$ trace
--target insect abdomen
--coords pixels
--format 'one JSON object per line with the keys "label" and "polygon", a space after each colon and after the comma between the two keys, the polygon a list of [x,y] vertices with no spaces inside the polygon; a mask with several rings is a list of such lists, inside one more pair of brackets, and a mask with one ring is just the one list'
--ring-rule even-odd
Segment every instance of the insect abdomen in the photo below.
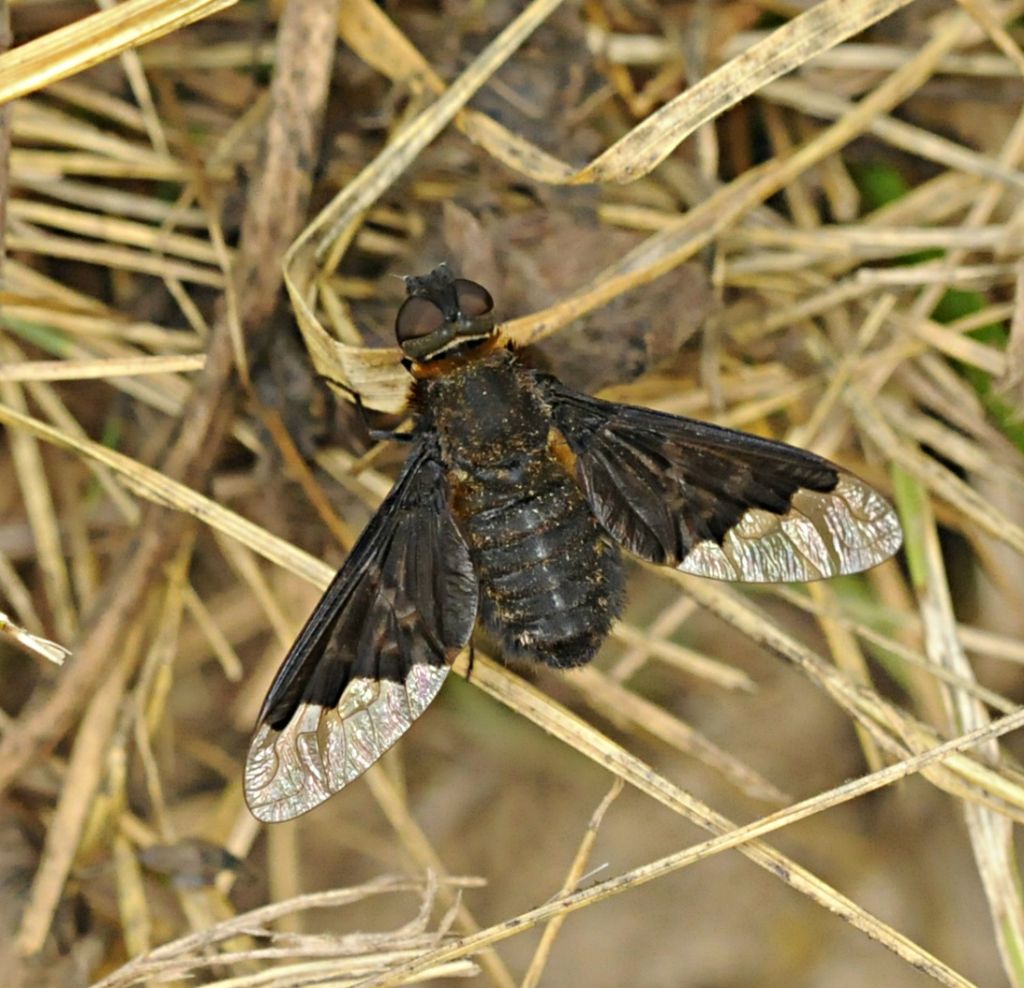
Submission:
{"label": "insect abdomen", "polygon": [[508,473],[498,484],[491,479],[471,486],[475,494],[465,506],[464,523],[481,591],[480,618],[510,655],[526,655],[559,668],[583,665],[595,655],[623,606],[623,576],[620,552],[611,544],[588,508],[578,487],[554,460],[538,452],[520,469]]}

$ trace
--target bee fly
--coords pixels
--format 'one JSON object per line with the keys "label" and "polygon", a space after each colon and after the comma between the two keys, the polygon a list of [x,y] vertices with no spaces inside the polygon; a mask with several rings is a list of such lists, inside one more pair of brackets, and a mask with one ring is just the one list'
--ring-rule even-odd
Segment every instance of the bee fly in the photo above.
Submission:
{"label": "bee fly", "polygon": [[497,333],[489,291],[442,266],[424,276],[406,278],[407,296],[396,317],[396,336],[413,378],[409,403],[415,418],[410,452],[397,481],[292,646],[264,702],[245,771],[245,797],[256,818],[276,822],[303,814],[361,775],[408,729],[441,689],[451,661],[467,645],[477,620],[498,639],[506,656],[526,657],[562,669],[590,662],[625,604],[622,548],[645,560],[700,576],[750,582],[807,581],[866,570],[896,553],[902,534],[892,507],[862,480],[811,452],[693,420],[588,397],[523,364]]}

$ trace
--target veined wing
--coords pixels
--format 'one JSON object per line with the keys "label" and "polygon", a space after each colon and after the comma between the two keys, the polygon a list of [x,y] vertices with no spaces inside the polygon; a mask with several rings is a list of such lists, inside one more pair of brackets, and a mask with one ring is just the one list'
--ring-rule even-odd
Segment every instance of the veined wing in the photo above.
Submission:
{"label": "veined wing", "polygon": [[254,816],[265,821],[281,821],[305,813],[361,775],[409,728],[440,690],[452,660],[468,641],[476,618],[477,584],[467,547],[448,507],[445,478],[433,436],[419,436],[395,485],[335,577],[288,654],[266,698],[249,752],[244,777],[245,798]]}
{"label": "veined wing", "polygon": [[584,396],[545,375],[536,378],[551,405],[553,421],[574,455],[576,476],[598,520],[621,545],[641,558],[699,576],[750,582],[808,581],[866,570],[892,556],[902,543],[902,532],[893,508],[868,484],[829,461],[801,449],[702,422]]}

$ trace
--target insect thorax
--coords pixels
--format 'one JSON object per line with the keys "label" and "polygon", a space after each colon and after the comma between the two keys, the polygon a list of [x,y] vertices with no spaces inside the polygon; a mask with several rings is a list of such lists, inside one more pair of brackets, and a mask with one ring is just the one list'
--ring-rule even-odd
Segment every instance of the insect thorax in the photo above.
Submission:
{"label": "insect thorax", "polygon": [[551,414],[528,372],[509,350],[494,350],[480,359],[460,364],[446,373],[418,381],[416,395],[417,404],[438,434],[444,460],[452,467],[494,469],[523,462],[523,458],[547,448]]}

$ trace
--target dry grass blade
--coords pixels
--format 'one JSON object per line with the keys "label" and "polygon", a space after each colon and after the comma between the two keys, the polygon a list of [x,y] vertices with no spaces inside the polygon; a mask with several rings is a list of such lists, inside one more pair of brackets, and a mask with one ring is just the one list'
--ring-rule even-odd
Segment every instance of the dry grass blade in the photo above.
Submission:
{"label": "dry grass blade", "polygon": [[[563,897],[573,892],[584,878],[586,868],[591,856],[598,831],[605,816],[611,805],[625,787],[621,778],[616,778],[608,792],[593,812],[559,895]],[[521,988],[535,988],[539,984],[556,938],[564,922],[566,914],[561,914],[552,918],[545,928],[544,932],[521,984]]]}
{"label": "dry grass blade", "polygon": [[776,803],[785,803],[788,797],[763,776],[657,705],[637,695],[595,669],[586,667],[571,678],[571,685],[580,692],[586,703],[618,727],[657,738],[681,752],[700,761],[713,771],[719,773],[740,791],[755,799]]}
{"label": "dry grass blade", "polygon": [[40,951],[49,930],[77,850],[91,805],[102,780],[101,773],[106,766],[106,755],[133,660],[133,653],[140,644],[137,634],[135,640],[90,703],[74,746],[69,763],[70,783],[65,787],[53,821],[48,831],[48,838],[18,933],[18,949],[26,955]]}
{"label": "dry grass blade", "polygon": [[[380,766],[374,766],[366,777],[374,796],[406,851],[413,859],[418,870],[441,879],[442,884],[437,893],[440,903],[450,910],[454,926],[472,935],[480,929],[478,922],[460,897],[458,889],[446,887],[443,883],[448,877],[443,862],[414,818],[401,790]],[[480,962],[494,983],[502,988],[514,988],[515,982],[502,959],[495,951],[485,950],[480,954]]]}
{"label": "dry grass blade", "polygon": [[[349,242],[344,232],[402,173],[493,73],[558,5],[562,0],[535,0],[481,53],[454,84],[424,112],[413,118],[370,165],[322,210],[291,247],[285,262],[285,282],[315,368],[331,380],[344,380],[360,392],[367,407],[397,408],[406,385],[393,355],[341,348],[324,330],[307,300],[307,281],[327,250],[335,250]],[[378,401],[375,392],[382,390],[385,397]],[[337,372],[339,359],[343,370]]]}
{"label": "dry grass blade", "polygon": [[[593,284],[551,308],[505,326],[510,338],[521,343],[531,343],[630,290],[642,286],[694,256],[715,237],[809,166],[852,139],[861,130],[869,128],[878,116],[920,85],[950,48],[962,40],[964,23],[952,17],[939,24],[930,43],[824,134],[775,167],[750,172],[705,202],[595,279]],[[337,233],[356,218],[369,202],[394,180],[396,170],[429,141],[442,121],[450,118],[481,81],[477,70],[486,71],[490,62],[483,56],[435,105],[445,111],[432,114],[428,131],[424,114],[372,164],[310,226],[290,253],[288,285],[314,363],[329,379],[344,380],[361,392],[366,406],[395,412],[404,400],[404,380],[395,355],[339,344],[324,331],[307,301],[307,283],[314,273],[307,242],[327,227],[326,242],[343,249],[350,240]],[[648,120],[634,130],[640,150],[628,153],[630,134],[610,150],[636,166],[634,179],[669,154],[678,141],[670,123],[665,133],[650,134]],[[814,37],[820,29],[815,17],[847,16],[847,4],[821,3],[805,16],[812,24],[796,29],[800,37]],[[858,5],[858,9],[884,17],[883,4]],[[770,69],[774,44],[767,44],[760,57]],[[805,61],[815,46],[811,43],[798,61]],[[646,146],[649,139],[658,150],[653,158]],[[792,42],[787,37],[779,47],[784,51]],[[518,154],[516,163],[522,168],[524,157]],[[499,50],[504,39],[497,39],[493,46]],[[691,96],[689,91],[678,98],[682,102]]]}
{"label": "dry grass blade", "polygon": [[[544,695],[478,655],[474,667],[474,682],[493,696],[643,792],[706,829],[723,834],[732,829],[732,824],[723,816],[660,776],[648,766]],[[741,846],[742,853],[795,889],[804,893],[916,966],[942,972],[942,983],[963,985],[967,983],[908,939],[842,895],[792,860],[766,845],[757,843]],[[953,743],[923,757],[920,765],[912,758],[913,772],[959,749],[959,745]],[[880,776],[879,786],[904,776],[902,772],[888,768]],[[592,898],[603,898],[601,893],[580,893],[572,898],[583,906]],[[1006,718],[1005,729],[1010,730],[1024,721],[1024,713]],[[514,920],[496,940],[520,931],[522,924]],[[547,908],[531,913],[531,919],[538,921],[547,917]],[[602,890],[621,887],[613,882],[600,884]],[[494,942],[485,930],[481,935],[483,944]],[[656,866],[648,878],[660,877],[663,872]],[[401,981],[382,980],[370,984],[391,985]],[[808,810],[821,805],[816,797],[809,802]],[[414,969],[411,965],[399,973],[408,974]],[[622,887],[630,887],[633,881],[627,880]],[[783,811],[788,822],[790,811]]]}
{"label": "dry grass blade", "polygon": [[60,430],[0,405],[0,421],[15,425],[54,444],[76,452],[110,468],[129,489],[156,504],[184,512],[234,538],[269,560],[285,566],[297,574],[325,586],[333,572],[330,567],[215,502],[170,479],[166,475],[124,455],[92,441],[67,435]]}
{"label": "dry grass blade", "polygon": [[[888,750],[902,758],[908,750],[919,750],[940,740],[937,732],[894,706],[873,690],[866,690],[849,681],[813,651],[769,620],[762,611],[726,588],[680,574],[676,578],[687,592],[738,630],[795,664]],[[1001,768],[990,768],[985,762],[952,756],[939,772],[927,773],[929,780],[965,799],[994,802],[1005,813],[1016,813],[1019,819],[1024,806],[1024,789],[1017,778]]]}
{"label": "dry grass blade", "polygon": [[[333,244],[342,230],[389,185],[484,80],[510,52],[516,36],[521,41],[548,11],[538,9],[535,18],[526,18],[538,6],[534,2],[516,25],[493,43],[494,56],[485,51],[429,112],[420,116],[311,225],[289,253],[287,283],[314,363],[329,378],[344,379],[361,393],[366,406],[394,412],[404,400],[404,380],[395,356],[337,344],[323,329],[307,301],[306,283],[313,273],[308,243],[326,227],[325,243]],[[741,181],[721,203],[714,196],[671,231],[672,247],[657,243],[664,235],[598,278],[594,287],[559,304],[552,313],[542,313],[506,327],[511,338],[528,344],[620,295],[665,273],[693,256],[715,236],[759,200],[750,194],[755,188],[765,199],[799,169],[791,166],[776,177],[765,173],[757,183]],[[572,181],[624,180],[644,174],[667,156],[704,118],[701,110],[696,120],[679,124],[670,119],[664,126],[643,124],[606,153],[613,174],[597,174],[597,162],[580,172]],[[837,16],[847,30],[847,5],[830,1],[814,9],[820,13],[793,21],[795,40],[787,29],[778,45],[772,40],[754,57],[770,76],[786,70],[773,64],[774,53],[792,48],[799,53],[795,65],[807,59],[817,45],[806,40],[825,36],[825,22]],[[886,13],[882,8],[902,6],[902,0],[865,6],[865,26]],[[957,31],[950,29],[937,44],[936,57],[957,38]],[[730,77],[742,90],[751,65],[746,63]],[[896,85],[891,85],[878,97],[892,102],[900,97]],[[871,100],[861,111],[866,125],[878,111]],[[924,67],[919,63],[915,70],[896,74],[916,79]],[[844,120],[843,137],[849,139],[850,124]],[[649,259],[656,251],[664,254],[654,264]],[[691,100],[690,91],[678,99]],[[658,148],[652,156],[647,144]],[[688,230],[701,231],[691,238]],[[630,164],[625,171],[620,159]],[[633,271],[642,266],[642,274]]]}
{"label": "dry grass blade", "polygon": [[[974,674],[956,634],[954,611],[934,518],[920,482],[905,476],[899,488],[906,505],[908,552],[914,584],[919,596],[928,657],[939,667],[951,670],[966,680],[972,679]],[[1016,866],[1012,821],[988,808],[969,801],[964,803],[964,812],[998,940],[1007,968],[1022,977],[1018,959],[1024,955],[1024,914],[1019,883],[1011,879]],[[952,730],[961,732],[986,728],[990,721],[984,706],[961,689],[943,688],[942,695]],[[984,745],[983,752],[989,763],[998,765],[1002,757],[995,741]]]}
{"label": "dry grass blade", "polygon": [[0,56],[0,104],[21,97],[58,80],[65,78],[133,47],[146,43],[232,5],[235,0],[129,0],[110,9],[98,12]]}
{"label": "dry grass blade", "polygon": [[0,631],[10,636],[27,649],[58,665],[62,665],[70,654],[70,650],[60,644],[30,632],[15,622],[4,613],[0,611]]}
{"label": "dry grass blade", "polygon": [[906,5],[911,0],[868,0],[852,5],[841,0],[826,0],[818,3],[709,75],[655,113],[574,177],[574,182],[609,181],[625,182],[641,177],[659,164],[687,137],[705,123],[779,76],[785,74]]}
{"label": "dry grass blade", "polygon": [[[612,628],[612,637],[624,644],[632,646],[645,656],[649,655],[725,689],[752,691],[756,688],[754,682],[743,672],[711,658],[667,640],[660,636],[665,633],[653,628],[651,634],[646,634],[640,630],[621,622]],[[617,668],[613,676],[617,679],[623,678],[623,672]]]}
{"label": "dry grass blade", "polygon": [[[11,454],[36,543],[45,581],[48,601],[53,612],[59,635],[66,640],[73,640],[77,626],[71,594],[70,580],[62,547],[53,495],[44,469],[40,450],[34,438],[23,432],[12,437]],[[0,393],[4,400],[23,410],[28,408],[20,386],[10,382],[0,382]]]}
{"label": "dry grass blade", "polygon": [[[227,988],[410,983],[482,976],[492,984],[736,984],[838,984],[853,971],[862,983],[1024,984],[1024,923],[1013,825],[1024,820],[1020,727],[1024,558],[1024,251],[1024,83],[1019,0],[649,4],[583,3],[381,5],[370,0],[295,0],[269,13],[229,2],[103,1],[93,17],[70,5],[12,4],[14,48],[0,54],[0,110],[0,415],[9,483],[0,498],[0,658],[0,887],[0,940],[28,949],[4,975],[43,988],[86,970],[105,988],[188,980]],[[533,686],[478,654],[372,773],[315,813],[266,831],[245,808],[240,780],[247,736],[286,646],[391,486],[402,455],[365,428],[409,430],[408,375],[391,343],[403,276],[445,259],[492,292],[504,334],[576,389],[789,440],[835,459],[901,507],[908,558],[811,588],[733,589],[653,568],[631,573],[631,603],[593,666]],[[9,632],[30,646],[74,645],[74,658],[59,669],[6,649]],[[596,846],[611,878],[592,886],[582,872]],[[358,416],[346,385],[391,420]],[[189,29],[137,53],[134,49],[186,23]],[[630,784],[607,817],[608,788]]]}
{"label": "dry grass blade", "polygon": [[[891,145],[942,165],[984,178],[994,178],[1007,185],[1019,189],[1024,187],[1024,174],[929,131],[907,125],[887,116],[877,115],[867,126],[869,132],[883,139]],[[774,82],[767,90],[767,96],[781,104],[832,119],[842,119],[853,110],[854,103],[797,83],[787,81]]]}
{"label": "dry grass blade", "polygon": [[0,366],[0,381],[43,381],[105,379],[112,377],[196,371],[202,370],[205,363],[205,355],[182,355],[126,358],[114,358],[107,360],[24,361]]}
{"label": "dry grass blade", "polygon": [[[429,933],[427,923],[437,890],[436,883],[414,882],[403,878],[381,877],[364,885],[299,896],[231,917],[205,929],[162,945],[136,958],[94,984],[92,988],[127,988],[152,981],[202,976],[204,985],[240,986],[302,984],[330,977],[332,983],[354,984],[365,971],[387,965],[429,942],[443,939],[444,931]],[[372,898],[411,892],[420,896],[420,914],[405,926],[388,933],[331,938],[277,933],[274,926],[284,918],[308,912],[354,905]],[[246,956],[263,961],[288,961],[271,969],[272,981],[266,978],[268,971],[224,980],[201,975],[209,968]],[[230,958],[215,948],[229,944],[241,934],[269,942],[274,946],[252,948],[239,958]],[[473,973],[474,965],[459,964],[431,972],[433,976]],[[303,957],[333,959],[302,962]]]}
{"label": "dry grass blade", "polygon": [[1019,553],[1024,554],[1024,526],[1018,525],[1000,512],[938,461],[902,440],[874,407],[858,389],[851,389],[846,399],[864,427],[887,456],[905,469],[936,493],[952,503],[962,515],[993,537],[1006,543]]}
{"label": "dry grass blade", "polygon": [[1018,270],[1014,296],[1016,302],[1011,323],[1011,333],[1007,348],[1007,370],[1005,378],[1001,385],[1004,391],[1011,395],[1019,395],[1024,384],[1024,262],[1018,262]]}
{"label": "dry grass blade", "polygon": [[[516,935],[536,924],[614,895],[729,848],[743,848],[746,843],[789,824],[803,816],[819,812],[824,805],[834,805],[892,783],[937,762],[952,752],[964,750],[1024,726],[1024,710],[1008,717],[881,770],[845,786],[721,835],[703,843],[582,891],[555,900],[464,940],[432,952],[393,971],[361,983],[360,988],[389,988],[405,983],[405,979],[438,963],[472,953],[482,947]],[[873,934],[939,983],[967,988],[973,984],[937,960],[922,953],[903,938],[891,932],[881,934],[877,928]],[[840,907],[841,899],[832,904]]]}

